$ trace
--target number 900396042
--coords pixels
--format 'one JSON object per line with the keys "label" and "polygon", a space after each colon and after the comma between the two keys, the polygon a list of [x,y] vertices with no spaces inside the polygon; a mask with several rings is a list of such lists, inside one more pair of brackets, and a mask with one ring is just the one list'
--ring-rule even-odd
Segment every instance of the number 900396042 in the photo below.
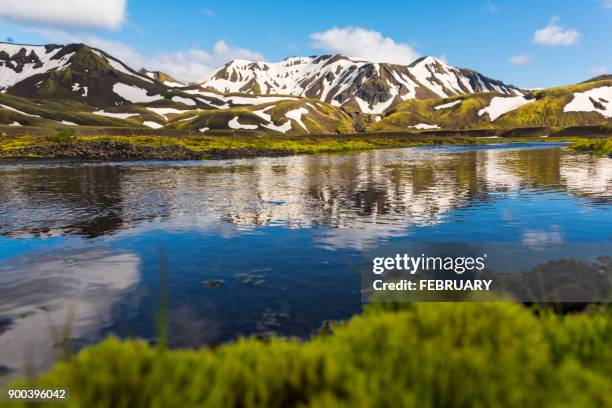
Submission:
{"label": "number 900396042", "polygon": [[40,401],[57,400],[66,400],[68,397],[68,392],[64,389],[8,389],[6,396],[10,400]]}

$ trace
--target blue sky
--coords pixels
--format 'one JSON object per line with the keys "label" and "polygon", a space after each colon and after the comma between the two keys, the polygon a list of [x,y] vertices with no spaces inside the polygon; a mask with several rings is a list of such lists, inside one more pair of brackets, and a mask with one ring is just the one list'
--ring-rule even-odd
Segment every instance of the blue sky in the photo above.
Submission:
{"label": "blue sky", "polygon": [[22,43],[86,42],[105,50],[137,68],[163,69],[184,80],[197,80],[232,58],[280,60],[288,56],[341,52],[375,60],[408,63],[417,56],[431,55],[443,58],[451,65],[472,68],[486,75],[524,87],[547,87],[578,82],[598,74],[609,73],[612,68],[612,0],[549,0],[527,1],[476,0],[456,1],[392,1],[373,3],[369,1],[236,1],[80,0],[3,0],[0,4],[0,36]]}

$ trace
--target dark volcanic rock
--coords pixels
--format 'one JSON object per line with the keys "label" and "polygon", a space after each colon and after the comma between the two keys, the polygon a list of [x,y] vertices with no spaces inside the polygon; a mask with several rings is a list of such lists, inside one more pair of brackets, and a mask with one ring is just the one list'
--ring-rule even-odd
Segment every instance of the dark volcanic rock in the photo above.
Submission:
{"label": "dark volcanic rock", "polygon": [[212,159],[248,158],[257,157],[276,157],[296,154],[290,150],[280,149],[269,149],[253,147],[248,147],[237,149],[212,149],[200,152],[193,151],[181,146],[171,145],[156,147],[137,145],[130,143],[101,140],[97,141],[81,141],[65,144],[47,144],[28,148],[0,151],[0,158],[55,158],[100,160],[104,161],[127,160],[189,160]]}
{"label": "dark volcanic rock", "polygon": [[203,286],[206,288],[217,288],[223,285],[224,283],[224,281],[220,279],[209,279],[211,280],[207,280],[203,281]]}
{"label": "dark volcanic rock", "polygon": [[2,153],[6,156],[17,157],[31,157],[33,156],[47,158],[78,158],[100,160],[194,160],[203,158],[203,154],[195,152],[180,146],[163,146],[159,147],[141,146],[123,142],[105,141],[80,141],[75,143],[63,144],[50,144],[27,148],[13,150]]}

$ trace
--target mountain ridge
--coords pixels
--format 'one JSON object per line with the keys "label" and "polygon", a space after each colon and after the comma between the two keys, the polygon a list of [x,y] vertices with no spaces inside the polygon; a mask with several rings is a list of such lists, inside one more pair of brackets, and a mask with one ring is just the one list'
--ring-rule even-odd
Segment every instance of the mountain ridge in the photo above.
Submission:
{"label": "mountain ridge", "polygon": [[522,89],[482,75],[474,70],[453,67],[431,56],[418,59],[407,65],[371,62],[358,58],[337,54],[306,57],[291,57],[279,62],[271,63],[261,61],[235,60],[229,62],[198,83],[202,88],[223,93],[239,92],[250,94],[286,94],[318,99],[336,106],[348,106],[367,114],[380,114],[403,101],[410,99],[427,99],[481,92],[495,92],[508,95],[523,95]]}
{"label": "mountain ridge", "polygon": [[118,83],[145,89],[147,93],[164,92],[164,86],[140,74],[119,60],[101,50],[78,43],[63,45],[51,44],[42,46],[0,43],[0,68],[2,72],[0,84],[2,91],[18,96],[29,98],[72,99],[94,106],[116,106],[129,102],[118,94],[110,91]]}
{"label": "mountain ridge", "polygon": [[612,125],[612,82],[608,76],[597,77],[580,84],[541,90],[525,90],[485,76],[474,70],[450,66],[441,60],[430,56],[420,58],[407,65],[376,63],[359,58],[334,55],[291,57],[277,63],[238,60],[230,61],[199,83],[182,84],[164,72],[143,69],[137,71],[102,50],[83,44],[67,44],[29,45],[0,43],[0,124],[8,126],[111,126],[194,131],[200,133],[248,131],[292,135],[373,131],[414,131],[434,129],[492,129],[502,127],[543,126]]}
{"label": "mountain ridge", "polygon": [[[99,107],[107,107],[172,98],[173,93],[197,89],[223,94],[239,93],[250,95],[287,95],[316,99],[338,107],[342,106],[362,113],[379,115],[408,99],[428,99],[482,92],[495,92],[507,95],[520,95],[524,92],[518,88],[490,78],[472,70],[453,67],[434,57],[423,57],[407,65],[371,62],[364,59],[335,54],[304,57],[290,57],[278,63],[243,60],[232,60],[197,84],[186,85],[162,72],[143,69],[138,71],[102,50],[80,43],[61,45],[57,44],[35,45],[0,43],[0,90],[18,96],[33,98],[72,99]],[[201,102],[210,105],[204,92]]]}

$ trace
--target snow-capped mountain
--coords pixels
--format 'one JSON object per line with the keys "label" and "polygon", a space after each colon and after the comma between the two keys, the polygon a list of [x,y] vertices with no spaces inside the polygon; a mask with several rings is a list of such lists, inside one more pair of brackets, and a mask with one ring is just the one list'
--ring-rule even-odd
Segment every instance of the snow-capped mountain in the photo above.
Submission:
{"label": "snow-capped mountain", "polygon": [[126,105],[132,103],[144,103],[167,99],[172,100],[180,98],[189,105],[206,107],[205,102],[187,98],[182,92],[173,91],[173,86],[182,86],[162,74],[148,73],[142,74],[101,50],[89,47],[83,44],[53,45],[42,45],[38,46],[4,43],[0,43],[0,92],[28,98],[49,99],[71,99],[96,107],[109,107]]}
{"label": "snow-capped mountain", "polygon": [[192,106],[219,108],[226,106],[216,94],[241,93],[257,95],[288,95],[313,98],[337,106],[351,107],[364,113],[381,114],[401,102],[410,99],[423,99],[447,97],[478,92],[493,92],[513,96],[522,94],[519,89],[470,70],[453,67],[433,57],[422,58],[407,66],[370,62],[355,58],[338,55],[289,58],[279,63],[271,63],[236,60],[230,62],[201,82],[199,87],[188,87],[164,73],[144,70],[136,71],[103,51],[80,44],[34,46],[0,43],[0,91],[23,97],[45,99],[72,99],[97,107],[119,106],[131,103],[149,103],[164,99],[181,101]]}
{"label": "snow-capped mountain", "polygon": [[338,106],[350,106],[365,113],[378,114],[382,113],[398,103],[410,99],[421,99],[440,98],[480,92],[494,92],[507,95],[522,95],[521,89],[487,77],[472,70],[453,67],[434,57],[424,57],[407,66],[383,63],[374,63],[340,55],[325,55],[321,56],[289,58],[278,63],[256,62],[244,60],[234,60],[214,72],[200,83],[202,88],[223,93],[280,94],[310,97]]}

